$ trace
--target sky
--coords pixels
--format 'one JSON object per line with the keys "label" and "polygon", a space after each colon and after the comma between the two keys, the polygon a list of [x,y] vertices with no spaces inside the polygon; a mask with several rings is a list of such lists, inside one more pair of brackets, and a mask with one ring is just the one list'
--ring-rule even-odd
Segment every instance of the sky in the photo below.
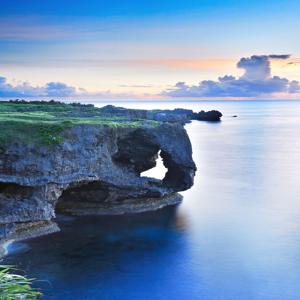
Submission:
{"label": "sky", "polygon": [[107,1],[97,0],[81,1],[53,0],[49,1],[31,0],[24,1],[0,0],[0,98],[52,97],[89,98],[104,100],[115,99],[119,100],[144,99],[300,99],[300,42],[298,36],[300,25],[300,2],[293,0],[278,1],[236,0],[209,1],[205,0],[125,1]]}

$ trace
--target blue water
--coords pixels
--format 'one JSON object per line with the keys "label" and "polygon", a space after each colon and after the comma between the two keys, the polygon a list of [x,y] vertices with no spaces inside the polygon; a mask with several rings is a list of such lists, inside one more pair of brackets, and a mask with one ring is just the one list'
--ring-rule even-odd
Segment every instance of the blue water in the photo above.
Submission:
{"label": "blue water", "polygon": [[[194,186],[184,193],[184,202],[177,207],[171,207],[155,212],[129,216],[71,218],[62,216],[58,218],[62,232],[16,244],[9,247],[12,252],[6,261],[26,270],[29,275],[40,280],[37,285],[43,289],[46,299],[69,300],[178,300],[186,299],[197,300],[300,300],[300,102],[268,101],[220,102],[178,103],[163,104],[155,103],[127,103],[126,107],[157,108],[187,107],[195,109],[220,109],[224,115],[222,123],[193,122],[186,127],[192,142],[195,162],[198,168]],[[159,167],[155,172],[159,175]]]}

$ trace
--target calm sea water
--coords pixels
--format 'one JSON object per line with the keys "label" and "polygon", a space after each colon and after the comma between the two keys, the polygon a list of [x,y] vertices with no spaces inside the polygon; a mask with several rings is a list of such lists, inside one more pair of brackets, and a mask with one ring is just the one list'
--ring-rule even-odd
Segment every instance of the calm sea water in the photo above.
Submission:
{"label": "calm sea water", "polygon": [[[223,122],[217,123],[193,122],[186,127],[192,142],[195,161],[198,167],[194,187],[183,193],[185,201],[179,206],[145,214],[108,217],[97,217],[75,218],[60,216],[59,221],[62,232],[10,246],[11,253],[6,262],[15,264],[40,281],[37,285],[43,289],[46,299],[65,300],[164,300],[168,299],[215,300],[300,300],[300,102],[245,101],[239,102],[155,103],[126,103],[126,107],[155,108],[168,108],[181,107],[199,109],[220,109],[224,115]],[[158,168],[152,174],[161,175],[162,169]]]}

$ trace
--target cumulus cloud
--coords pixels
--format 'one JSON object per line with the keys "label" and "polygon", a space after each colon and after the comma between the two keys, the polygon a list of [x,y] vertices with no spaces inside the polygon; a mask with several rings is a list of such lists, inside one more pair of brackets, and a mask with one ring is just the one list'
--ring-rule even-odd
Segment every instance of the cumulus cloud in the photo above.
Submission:
{"label": "cumulus cloud", "polygon": [[0,77],[0,97],[63,97],[74,96],[77,92],[75,88],[59,82],[52,82],[48,83],[44,86],[40,87],[36,87],[31,85],[27,83],[21,83],[17,85],[13,85],[9,83],[5,77]]}
{"label": "cumulus cloud", "polygon": [[63,83],[57,82],[51,82],[46,84],[46,88],[45,89],[48,96],[59,96],[63,97],[67,96],[71,96],[76,94],[76,89]]}
{"label": "cumulus cloud", "polygon": [[290,82],[289,85],[289,93],[296,93],[300,92],[300,83],[298,81],[294,80]]}
{"label": "cumulus cloud", "polygon": [[33,86],[25,82],[14,85],[8,82],[6,78],[0,76],[0,98],[26,98],[47,97],[58,98],[65,97],[84,98],[113,99],[135,99],[139,97],[135,94],[129,93],[114,93],[109,90],[91,93],[82,88],[77,88],[73,87],[61,82],[50,82],[42,86]]}
{"label": "cumulus cloud", "polygon": [[256,55],[246,58],[241,58],[237,64],[237,67],[244,70],[243,75],[238,78],[231,75],[226,75],[222,77],[219,77],[217,81],[207,80],[202,81],[197,85],[190,86],[183,82],[178,82],[173,88],[163,92],[163,95],[174,97],[254,97],[274,94],[275,93],[284,93],[291,94],[300,92],[300,85],[298,81],[291,81],[286,78],[271,75],[271,67],[270,62],[275,59],[280,60],[287,60],[291,55],[273,55]]}

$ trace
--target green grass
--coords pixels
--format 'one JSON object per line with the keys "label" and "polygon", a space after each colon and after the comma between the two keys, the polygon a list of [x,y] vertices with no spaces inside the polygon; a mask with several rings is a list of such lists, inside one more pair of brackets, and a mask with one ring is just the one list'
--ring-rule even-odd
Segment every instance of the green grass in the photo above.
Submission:
{"label": "green grass", "polygon": [[57,102],[3,102],[0,102],[0,146],[6,144],[18,141],[48,145],[53,145],[58,144],[63,141],[64,137],[63,132],[67,129],[80,124],[90,125],[94,124],[112,127],[114,128],[121,127],[137,128],[146,122],[150,126],[156,126],[160,122],[149,121],[142,119],[127,119],[121,116],[114,116],[109,114],[105,114],[102,110],[91,105],[72,104],[68,104]]}
{"label": "green grass", "polygon": [[0,265],[0,300],[35,300],[41,298],[41,293],[33,288],[32,287],[33,280],[21,275],[15,274],[13,269],[9,266]]}

